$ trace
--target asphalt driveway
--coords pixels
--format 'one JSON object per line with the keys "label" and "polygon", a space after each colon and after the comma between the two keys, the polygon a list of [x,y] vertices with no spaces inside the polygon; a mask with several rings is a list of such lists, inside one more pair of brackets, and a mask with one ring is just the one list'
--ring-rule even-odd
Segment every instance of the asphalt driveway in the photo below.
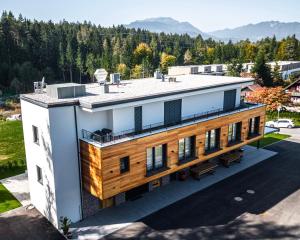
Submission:
{"label": "asphalt driveway", "polygon": [[[104,238],[107,239],[210,239],[300,239],[300,145],[300,141],[294,137],[292,141],[283,141],[272,145],[266,148],[280,153],[279,154],[218,183],[202,191],[196,193],[161,210],[144,218],[137,222]],[[235,201],[234,197],[240,197],[243,201]]]}

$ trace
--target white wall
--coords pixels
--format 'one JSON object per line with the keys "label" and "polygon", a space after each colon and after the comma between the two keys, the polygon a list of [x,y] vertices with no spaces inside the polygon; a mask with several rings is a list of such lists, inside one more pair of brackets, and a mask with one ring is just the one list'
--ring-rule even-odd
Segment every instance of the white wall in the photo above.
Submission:
{"label": "white wall", "polygon": [[187,116],[204,112],[218,109],[223,107],[224,91],[217,91],[219,92],[215,92],[186,97],[182,99],[182,117],[186,117]]}
{"label": "white wall", "polygon": [[[57,207],[56,204],[56,199],[54,177],[54,169],[52,159],[52,154],[53,150],[50,138],[50,131],[49,114],[48,109],[43,108],[25,101],[21,100],[22,117],[26,157],[28,176],[31,202],[56,228],[58,224],[58,220],[56,212]],[[32,124],[38,128],[39,138],[39,145],[33,142]],[[37,180],[37,175],[36,164],[42,169],[43,177],[43,186]]]}
{"label": "white wall", "polygon": [[[76,133],[73,106],[46,109],[22,100],[21,103],[24,136],[28,174],[31,202],[54,226],[58,227],[58,224],[60,216],[66,216],[74,222],[79,221],[81,217],[80,210],[81,203],[80,198],[80,181],[78,165],[76,138]],[[39,135],[39,145],[35,144],[33,140],[32,125],[38,127]],[[36,164],[42,169],[43,177],[43,185],[37,181],[37,177]]]}
{"label": "white wall", "polygon": [[156,103],[152,103],[146,104],[142,106],[143,122],[143,126],[149,125],[150,124],[159,123],[164,121],[164,102],[154,102]]}
{"label": "white wall", "polygon": [[97,130],[101,130],[103,128],[110,128],[109,125],[108,116],[109,118],[109,111],[90,112],[82,110],[81,108],[77,107],[77,118],[79,134],[80,134],[79,137],[82,137],[81,130],[83,129],[93,132]]}
{"label": "white wall", "polygon": [[50,128],[52,147],[53,152],[52,157],[54,169],[57,212],[57,217],[66,216],[73,222],[78,222],[81,218],[81,207],[80,184],[77,142],[75,118],[73,106],[69,106],[65,107],[49,108],[50,124]]}
{"label": "white wall", "polygon": [[236,91],[236,106],[237,108],[240,104],[241,96],[241,88],[237,88]]}
{"label": "white wall", "polygon": [[127,107],[125,108],[119,108],[113,109],[113,132],[116,133],[134,128],[134,107]]}

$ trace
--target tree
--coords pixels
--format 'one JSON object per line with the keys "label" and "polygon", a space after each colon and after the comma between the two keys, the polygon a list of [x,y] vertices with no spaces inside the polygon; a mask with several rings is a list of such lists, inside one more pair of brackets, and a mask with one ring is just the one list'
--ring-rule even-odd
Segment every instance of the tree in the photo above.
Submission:
{"label": "tree", "polygon": [[87,73],[89,74],[90,78],[90,79],[94,79],[94,74],[96,70],[99,67],[100,63],[99,65],[99,60],[95,57],[93,53],[89,53],[87,56],[86,63]]}
{"label": "tree", "polygon": [[126,65],[127,64],[121,63],[117,65],[117,72],[120,73],[122,79],[126,79],[128,76],[128,69]]}
{"label": "tree", "polygon": [[192,62],[192,54],[189,49],[187,49],[184,55],[184,64],[191,64]]}
{"label": "tree", "polygon": [[73,70],[72,70],[74,63],[74,56],[73,49],[71,45],[71,43],[72,42],[68,41],[66,51],[66,63],[68,66],[69,67],[70,81],[73,82],[73,73],[72,75]]}
{"label": "tree", "polygon": [[273,81],[273,85],[276,86],[282,86],[284,84],[281,72],[280,71],[280,67],[277,62],[276,63],[271,73],[272,75]]}
{"label": "tree", "polygon": [[162,53],[161,58],[160,64],[161,66],[162,73],[167,73],[168,67],[172,66],[174,65],[176,61],[176,57],[172,55],[166,54],[168,53]]}
{"label": "tree", "polygon": [[236,77],[240,77],[241,72],[243,67],[241,62],[237,60],[233,60],[228,66],[228,71],[227,75],[230,76]]}
{"label": "tree", "polygon": [[84,71],[84,62],[82,54],[82,51],[80,46],[78,46],[77,51],[76,61],[76,65],[79,71],[79,78],[81,84],[82,74]]}
{"label": "tree", "polygon": [[245,98],[249,102],[266,104],[267,108],[266,106],[267,111],[276,111],[277,107],[290,103],[290,95],[284,91],[283,87],[277,87],[269,88],[263,87],[262,89],[254,91],[250,95]]}
{"label": "tree", "polygon": [[143,67],[142,65],[135,65],[133,69],[132,68],[132,72],[131,77],[137,79],[137,78],[141,78],[142,77]]}
{"label": "tree", "polygon": [[273,85],[271,73],[270,68],[266,63],[265,54],[264,50],[260,50],[256,58],[255,63],[251,71],[255,74],[257,83],[261,84],[260,85],[269,87]]}
{"label": "tree", "polygon": [[64,82],[66,81],[65,76],[65,70],[66,66],[65,55],[63,45],[61,41],[59,44],[59,67],[62,73],[63,78]]}

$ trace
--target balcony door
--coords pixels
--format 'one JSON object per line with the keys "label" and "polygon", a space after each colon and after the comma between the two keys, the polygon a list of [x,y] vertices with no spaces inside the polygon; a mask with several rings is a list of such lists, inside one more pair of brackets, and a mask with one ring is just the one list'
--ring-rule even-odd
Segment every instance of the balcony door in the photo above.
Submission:
{"label": "balcony door", "polygon": [[142,106],[138,106],[140,107],[135,107],[134,110],[134,115],[135,127],[135,131],[138,132],[142,131]]}
{"label": "balcony door", "polygon": [[164,103],[164,124],[167,125],[172,125],[180,122],[181,121],[181,117],[182,101],[181,99],[177,99],[179,100],[168,101]]}
{"label": "balcony door", "polygon": [[236,89],[231,90],[225,91],[224,92],[224,98],[223,107],[224,111],[234,110],[233,109],[235,108],[236,98]]}

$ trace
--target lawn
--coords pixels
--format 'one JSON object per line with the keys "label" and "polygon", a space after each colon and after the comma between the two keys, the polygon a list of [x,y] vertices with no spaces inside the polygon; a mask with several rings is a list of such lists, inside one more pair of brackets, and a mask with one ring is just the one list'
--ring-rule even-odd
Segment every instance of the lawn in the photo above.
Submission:
{"label": "lawn", "polygon": [[21,206],[21,205],[18,200],[16,200],[12,194],[1,184],[0,185],[0,213],[2,213],[10,210]]}
{"label": "lawn", "polygon": [[23,173],[26,168],[25,155],[25,151],[23,138],[22,121],[0,121],[0,179],[12,176]]}
{"label": "lawn", "polygon": [[[275,133],[269,133],[271,134],[266,134],[263,139],[260,140],[260,147],[264,147],[273,143],[280,141],[289,137],[290,137],[290,135]],[[254,143],[250,143],[249,145],[257,147],[255,146],[257,146],[257,142],[252,142]]]}

